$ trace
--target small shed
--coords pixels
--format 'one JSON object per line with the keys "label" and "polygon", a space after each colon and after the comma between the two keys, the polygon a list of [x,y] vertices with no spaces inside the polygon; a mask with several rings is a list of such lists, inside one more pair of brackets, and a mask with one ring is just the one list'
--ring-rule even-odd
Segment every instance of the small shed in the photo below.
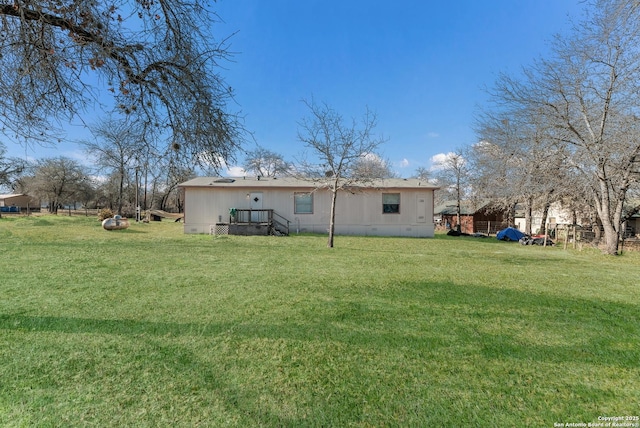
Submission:
{"label": "small shed", "polygon": [[0,194],[0,210],[3,212],[20,212],[24,210],[31,210],[35,208],[39,208],[39,204],[37,200],[28,195],[24,194]]}

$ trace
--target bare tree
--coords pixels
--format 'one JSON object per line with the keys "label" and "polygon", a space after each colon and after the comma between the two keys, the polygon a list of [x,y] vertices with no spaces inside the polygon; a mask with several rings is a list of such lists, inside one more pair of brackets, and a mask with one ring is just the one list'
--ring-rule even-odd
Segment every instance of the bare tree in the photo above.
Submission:
{"label": "bare tree", "polygon": [[0,143],[0,187],[9,185],[19,174],[23,172],[26,166],[24,161],[20,159],[12,158],[5,157],[6,152],[6,148],[4,144]]}
{"label": "bare tree", "polygon": [[181,212],[183,211],[183,202],[182,193],[178,187],[180,183],[192,179],[195,175],[193,169],[182,167],[182,166],[170,163],[167,168],[167,173],[165,176],[165,181],[159,190],[159,205],[160,209],[165,210]]}
{"label": "bare tree", "polygon": [[144,153],[143,140],[143,132],[140,127],[125,121],[109,120],[91,128],[97,141],[82,141],[88,155],[94,160],[99,172],[107,172],[118,178],[118,190],[117,213],[122,215],[124,196],[125,182],[131,169],[140,167],[139,154]]}
{"label": "bare tree", "polygon": [[26,192],[48,202],[50,212],[57,214],[59,207],[66,203],[72,203],[83,198],[83,194],[86,190],[86,186],[89,179],[88,175],[83,167],[77,162],[71,159],[63,157],[39,160],[33,168],[33,174],[22,179],[21,182],[22,189]]}
{"label": "bare tree", "polygon": [[640,136],[638,125],[637,83],[640,79],[640,7],[635,0],[596,0],[586,19],[567,37],[557,37],[553,46],[553,56],[546,60],[540,60],[525,71],[525,77],[522,81],[504,75],[498,81],[497,94],[502,101],[538,111],[554,130],[553,138],[569,155],[569,166],[577,172],[589,193],[604,232],[606,254],[617,254],[624,206],[629,189],[637,184],[640,173]]}
{"label": "bare tree", "polygon": [[[522,204],[525,212],[525,233],[532,234],[532,209],[540,205],[543,209],[543,218],[540,232],[545,234],[546,214],[552,202],[562,199],[566,194],[567,181],[565,168],[561,167],[567,155],[553,141],[549,134],[548,126],[535,112],[516,110],[498,113],[486,112],[479,118],[476,132],[481,143],[475,145],[467,152],[478,196],[492,199],[504,208],[506,212],[512,215],[516,204]],[[508,222],[513,224],[513,219],[509,217]]]}
{"label": "bare tree", "polygon": [[[227,39],[216,42],[210,30],[218,19],[205,2],[178,0],[116,0],[109,2],[94,1],[18,0],[0,3],[0,104],[0,122],[4,133],[28,141],[48,141],[62,134],[58,125],[79,117],[88,108],[114,109],[133,120],[138,121],[164,135],[165,148],[171,148],[182,156],[214,163],[232,157],[244,132],[237,115],[229,112],[227,104],[233,93],[218,72],[220,62],[230,57]],[[112,94],[107,102],[105,93]]]}
{"label": "bare tree", "polygon": [[432,173],[428,168],[422,167],[418,167],[415,172],[414,174],[414,178],[417,178],[421,180],[429,181],[432,177]]}
{"label": "bare tree", "polygon": [[354,163],[352,175],[364,179],[374,179],[397,178],[398,174],[394,172],[390,162],[374,153],[365,153]]}
{"label": "bare tree", "polygon": [[456,228],[459,233],[461,230],[461,202],[469,185],[468,181],[469,173],[468,164],[463,155],[460,149],[455,152],[449,153],[439,162],[434,165],[438,182],[443,188],[447,188],[454,193],[456,201]]}
{"label": "bare tree", "polygon": [[[4,188],[3,187],[11,185],[14,180],[25,170],[26,164],[25,162],[19,159],[5,157],[6,149],[4,144],[0,143],[0,189]],[[0,212],[0,219],[2,215]]]}
{"label": "bare tree", "polygon": [[331,202],[328,247],[332,248],[334,244],[335,220],[337,193],[372,179],[357,175],[355,168],[365,155],[375,153],[378,147],[384,142],[384,138],[373,135],[373,131],[376,125],[376,115],[368,109],[360,120],[353,119],[349,123],[337,112],[325,103],[319,104],[313,101],[302,101],[309,108],[310,116],[299,122],[298,137],[305,147],[311,150],[317,159],[315,162],[303,160],[298,167],[298,174],[307,179],[313,180],[317,188],[327,188],[331,193]]}
{"label": "bare tree", "polygon": [[261,147],[259,147],[252,151],[248,152],[243,166],[245,171],[254,173],[257,175],[265,177],[274,177],[278,175],[286,175],[291,173],[292,165],[284,159],[282,155]]}

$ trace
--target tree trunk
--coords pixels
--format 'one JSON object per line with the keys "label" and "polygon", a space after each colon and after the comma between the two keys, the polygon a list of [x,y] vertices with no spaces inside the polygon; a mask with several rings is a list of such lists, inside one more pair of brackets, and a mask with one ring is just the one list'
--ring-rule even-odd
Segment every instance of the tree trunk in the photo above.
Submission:
{"label": "tree trunk", "polygon": [[596,209],[602,226],[604,242],[604,246],[603,253],[610,255],[618,255],[618,246],[619,234],[611,216],[609,201],[605,195],[601,195],[601,200],[596,200]]}
{"label": "tree trunk", "polygon": [[461,218],[461,198],[460,179],[459,175],[457,175],[456,180],[457,180],[456,184],[457,198],[456,217],[457,223],[457,231],[460,232],[462,231]]}
{"label": "tree trunk", "polygon": [[329,235],[327,245],[328,248],[333,248],[334,244],[335,219],[336,206],[337,194],[337,188],[330,189],[332,193],[331,208],[330,214]]}
{"label": "tree trunk", "polygon": [[604,252],[609,255],[618,255],[619,239],[619,233],[609,224],[603,222],[604,232],[604,239],[605,245]]}
{"label": "tree trunk", "polygon": [[594,234],[594,239],[593,243],[598,244],[601,238],[601,222],[596,212],[594,212],[594,207],[590,205],[589,210],[589,218],[591,225],[591,230]]}
{"label": "tree trunk", "polygon": [[547,233],[546,226],[547,219],[550,207],[550,203],[546,203],[544,206],[542,214],[540,232],[541,236]]}
{"label": "tree trunk", "polygon": [[144,187],[143,206],[143,210],[147,211],[146,210],[148,209],[147,204],[147,199],[148,177],[148,173],[146,168],[145,167],[144,183]]}
{"label": "tree trunk", "polygon": [[160,210],[166,210],[169,196],[169,193],[166,193],[161,196],[160,205]]}
{"label": "tree trunk", "polygon": [[[620,225],[621,209],[615,209],[612,215],[612,199],[609,184],[605,179],[599,179],[600,193],[595,195],[595,203],[598,216],[602,224],[604,235],[604,242],[605,246],[603,252],[609,255],[618,255],[618,251],[620,232]],[[623,192],[618,194],[617,203],[616,205],[620,205],[624,200],[626,194]]]}
{"label": "tree trunk", "polygon": [[602,220],[604,233],[605,247],[604,252],[609,255],[619,255],[619,246],[621,234],[621,229],[620,218],[616,215],[611,216],[611,214],[609,214],[608,218]]}
{"label": "tree trunk", "polygon": [[510,227],[514,227],[515,225],[515,219],[516,203],[510,204],[507,210],[507,226]]}
{"label": "tree trunk", "polygon": [[124,171],[122,167],[121,166],[120,173],[120,178],[118,194],[118,209],[117,213],[118,215],[122,215],[123,200],[124,188]]}
{"label": "tree trunk", "polygon": [[178,212],[183,212],[183,205],[182,201],[181,192],[178,191],[176,195],[176,207]]}
{"label": "tree trunk", "polygon": [[526,200],[525,213],[525,229],[524,233],[528,235],[532,235],[532,211],[533,199],[530,195]]}

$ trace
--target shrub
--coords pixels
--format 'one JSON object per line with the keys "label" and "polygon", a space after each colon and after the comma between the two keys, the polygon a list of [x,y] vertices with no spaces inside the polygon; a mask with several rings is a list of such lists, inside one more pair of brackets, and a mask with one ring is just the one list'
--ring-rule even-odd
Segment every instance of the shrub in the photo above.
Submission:
{"label": "shrub", "polygon": [[114,216],[114,214],[112,210],[108,208],[102,208],[98,213],[98,219],[101,221],[106,220],[104,219],[110,218]]}

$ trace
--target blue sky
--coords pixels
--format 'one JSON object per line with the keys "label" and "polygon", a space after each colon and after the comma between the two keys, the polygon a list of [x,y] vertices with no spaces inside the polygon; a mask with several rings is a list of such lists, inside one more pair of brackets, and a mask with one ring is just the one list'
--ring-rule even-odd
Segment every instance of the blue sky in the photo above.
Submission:
{"label": "blue sky", "polygon": [[313,97],[330,105],[346,117],[360,117],[367,106],[378,114],[377,131],[389,140],[382,148],[383,155],[402,176],[408,177],[419,167],[429,167],[434,156],[474,143],[473,122],[478,109],[487,99],[485,88],[491,86],[500,72],[518,72],[521,67],[546,52],[553,35],[570,29],[569,15],[578,19],[583,6],[576,0],[465,0],[453,2],[424,0],[304,0],[220,0],[216,9],[225,22],[218,31],[237,32],[231,39],[236,61],[225,74],[237,93],[237,101],[246,115],[246,126],[254,132],[257,143],[286,157],[296,156],[303,148],[297,140],[297,121],[309,114],[301,99]]}
{"label": "blue sky", "polygon": [[[537,57],[545,55],[554,34],[567,31],[570,27],[569,16],[578,21],[584,4],[578,0],[461,0],[454,2],[423,0],[219,0],[213,6],[223,21],[212,30],[218,38],[230,36],[231,50],[236,53],[232,62],[226,63],[222,74],[235,91],[237,105],[230,106],[245,115],[245,127],[253,133],[257,144],[292,160],[304,150],[297,138],[298,122],[309,113],[301,100],[310,98],[327,103],[346,117],[360,117],[367,107],[378,114],[377,132],[389,140],[380,150],[402,177],[410,177],[418,167],[430,167],[433,157],[474,143],[473,117],[488,98],[484,88],[491,86],[500,72],[514,73]],[[81,157],[78,148],[66,143],[53,150],[25,150],[4,140],[11,152],[24,157],[59,156]],[[253,143],[247,143],[246,150],[254,148]]]}

